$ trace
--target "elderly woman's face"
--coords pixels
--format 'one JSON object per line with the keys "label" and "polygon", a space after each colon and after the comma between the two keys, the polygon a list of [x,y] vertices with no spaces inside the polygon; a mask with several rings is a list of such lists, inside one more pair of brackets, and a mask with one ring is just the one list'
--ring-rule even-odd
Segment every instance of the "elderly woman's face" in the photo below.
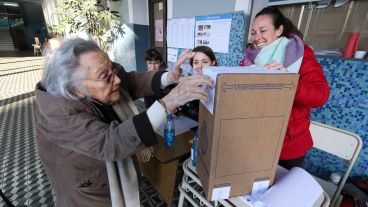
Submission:
{"label": "elderly woman's face", "polygon": [[255,18],[252,24],[251,37],[254,46],[258,49],[258,48],[262,48],[270,44],[282,35],[283,27],[282,25],[277,29],[274,27],[272,19],[269,15],[262,15]]}
{"label": "elderly woman's face", "polygon": [[94,99],[106,104],[110,104],[118,100],[120,95],[119,90],[121,81],[116,74],[116,70],[119,68],[112,68],[112,63],[106,53],[93,51],[94,52],[83,53],[79,58],[80,63],[80,67],[83,71],[84,69],[85,77],[83,81],[83,91],[78,91],[77,94],[80,98],[86,96]]}

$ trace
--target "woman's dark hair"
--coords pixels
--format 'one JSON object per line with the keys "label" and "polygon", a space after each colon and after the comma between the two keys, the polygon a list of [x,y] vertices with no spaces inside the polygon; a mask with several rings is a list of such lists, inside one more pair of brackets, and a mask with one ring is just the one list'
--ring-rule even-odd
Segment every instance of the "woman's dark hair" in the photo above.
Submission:
{"label": "woman's dark hair", "polygon": [[291,20],[285,17],[277,7],[272,6],[270,7],[266,7],[261,10],[255,17],[261,16],[264,15],[269,15],[273,21],[273,24],[276,29],[278,29],[282,24],[283,26],[283,31],[281,35],[282,36],[290,37],[291,34],[294,34],[298,36],[302,39],[303,39],[303,35],[291,21]]}
{"label": "woman's dark hair", "polygon": [[154,48],[150,48],[152,49],[148,49],[145,54],[145,61],[160,61],[161,63],[161,67],[165,67],[166,65],[164,61],[163,60],[162,56],[158,50]]}
{"label": "woman's dark hair", "polygon": [[[211,61],[215,61],[215,65],[213,66],[217,66],[217,61],[215,55],[213,51],[210,47],[204,46],[199,46],[195,47],[192,51],[193,52],[201,52],[208,56],[209,57]],[[190,61],[190,65],[193,66],[193,58],[191,58]]]}

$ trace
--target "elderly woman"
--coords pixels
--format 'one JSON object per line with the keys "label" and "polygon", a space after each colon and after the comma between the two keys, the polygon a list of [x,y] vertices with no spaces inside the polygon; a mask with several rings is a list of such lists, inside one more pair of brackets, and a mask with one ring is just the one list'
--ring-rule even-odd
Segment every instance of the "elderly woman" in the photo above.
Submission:
{"label": "elderly woman", "polygon": [[[207,99],[207,94],[202,90],[202,85],[212,85],[209,77],[201,76],[183,78],[178,67],[169,72],[162,71],[141,73],[133,72],[127,73],[122,66],[110,61],[107,55],[93,42],[77,38],[64,40],[59,48],[46,60],[44,73],[41,81],[37,84],[36,94],[37,144],[39,153],[56,196],[56,206],[111,206],[109,186],[105,164],[105,161],[125,160],[138,151],[158,143],[154,132],[165,119],[166,114],[189,101],[197,99]],[[160,90],[173,83],[179,84],[165,96],[154,103],[146,112],[138,114],[131,100],[153,94],[162,95]],[[131,191],[138,196],[138,186],[123,187],[126,206],[130,206],[125,195],[125,191]]]}

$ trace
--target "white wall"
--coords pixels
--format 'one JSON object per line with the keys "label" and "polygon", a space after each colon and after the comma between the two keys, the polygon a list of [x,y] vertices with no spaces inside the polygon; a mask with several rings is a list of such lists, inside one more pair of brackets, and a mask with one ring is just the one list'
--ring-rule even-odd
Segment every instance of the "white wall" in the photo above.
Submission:
{"label": "white wall", "polygon": [[121,0],[123,1],[112,2],[114,1],[109,1],[108,6],[112,11],[118,11],[120,16],[118,19],[121,23],[125,23],[129,24],[132,18],[132,14],[130,14],[129,6],[131,6],[131,0]]}
{"label": "white wall", "polygon": [[55,13],[56,8],[58,4],[60,4],[65,1],[63,0],[43,0],[42,5],[42,7],[44,15],[45,22],[50,25],[57,25],[59,22],[59,20],[56,14]]}
{"label": "white wall", "polygon": [[133,22],[134,24],[145,25],[149,25],[149,17],[148,4],[148,0],[134,0],[133,8]]}
{"label": "white wall", "polygon": [[253,3],[251,13],[251,22],[252,22],[256,14],[263,9],[263,8],[268,6],[268,0],[254,0]]}
{"label": "white wall", "polygon": [[245,11],[245,13],[249,14],[251,10],[252,2],[252,0],[236,0],[235,2],[235,6],[234,11],[241,11],[241,10]]}
{"label": "white wall", "polygon": [[[253,0],[253,3],[251,7],[251,13],[250,11],[251,18],[250,22],[252,23],[254,19],[256,14],[263,9],[263,8],[268,6],[268,0]],[[248,35],[248,42],[250,42],[251,35]],[[251,25],[249,28],[249,33],[247,34],[250,34],[251,29]]]}
{"label": "white wall", "polygon": [[114,10],[119,12],[120,17],[120,21],[126,24],[131,24],[148,25],[149,23],[148,2],[148,0],[121,0],[123,1],[113,2],[109,2],[109,3],[111,10]]}

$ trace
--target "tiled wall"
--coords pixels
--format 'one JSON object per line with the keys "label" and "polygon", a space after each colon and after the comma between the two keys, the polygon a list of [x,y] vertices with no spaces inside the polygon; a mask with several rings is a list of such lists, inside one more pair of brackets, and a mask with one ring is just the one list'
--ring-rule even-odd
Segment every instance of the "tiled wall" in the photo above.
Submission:
{"label": "tiled wall", "polygon": [[[328,102],[321,108],[312,110],[312,120],[320,122],[358,134],[361,138],[363,142],[363,146],[356,163],[350,175],[352,177],[364,177],[368,178],[368,95],[368,60],[350,59],[345,59],[330,57],[318,57],[317,59],[322,66],[327,79],[330,85],[331,93]],[[320,152],[321,151],[313,150],[308,154],[305,166],[308,170],[326,178],[332,172],[341,172],[347,165],[337,157]]]}
{"label": "tiled wall", "polygon": [[[249,20],[250,16],[249,15],[245,15],[242,11],[238,11],[233,13],[230,36],[229,51],[228,53],[215,53],[218,65],[235,66],[239,65],[240,60],[243,58],[244,50],[244,45],[243,40],[248,38],[244,35],[247,34],[249,29]],[[171,68],[173,64],[172,62],[168,62],[168,67]],[[185,49],[179,49],[179,55],[183,50]]]}

